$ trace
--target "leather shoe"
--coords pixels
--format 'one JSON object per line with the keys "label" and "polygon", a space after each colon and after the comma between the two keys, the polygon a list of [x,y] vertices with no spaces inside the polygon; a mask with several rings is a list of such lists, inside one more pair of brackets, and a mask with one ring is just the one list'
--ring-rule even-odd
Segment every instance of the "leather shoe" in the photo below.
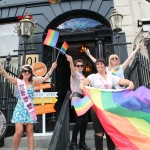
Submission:
{"label": "leather shoe", "polygon": [[69,146],[69,150],[79,150],[78,147],[77,143],[73,142],[75,143],[70,143]]}
{"label": "leather shoe", "polygon": [[79,149],[82,150],[90,150],[90,148],[88,148],[85,142],[80,142],[79,145]]}

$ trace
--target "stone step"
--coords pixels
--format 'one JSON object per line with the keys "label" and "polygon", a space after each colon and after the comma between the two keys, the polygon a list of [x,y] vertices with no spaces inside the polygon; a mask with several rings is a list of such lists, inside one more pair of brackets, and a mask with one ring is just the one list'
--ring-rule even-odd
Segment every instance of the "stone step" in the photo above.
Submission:
{"label": "stone step", "polygon": [[[49,145],[52,135],[48,135],[50,136],[34,136],[35,142],[35,150],[48,150]],[[92,130],[87,130],[86,136],[86,140],[85,141],[87,145],[90,149],[91,150],[95,150],[94,137],[94,131]],[[4,143],[5,144],[3,148],[0,148],[0,150],[13,150],[13,136],[5,138]],[[21,140],[20,147],[19,145],[19,150],[27,150],[27,138],[25,137],[24,136]],[[102,150],[107,150],[106,145],[106,140],[105,135],[103,141],[103,145],[104,149]],[[70,138],[72,134],[72,131],[70,131]],[[79,141],[79,135],[78,137],[78,143]]]}
{"label": "stone step", "polygon": [[[35,141],[35,148],[48,148],[50,141],[52,136],[36,136],[34,137]],[[13,136],[5,138],[4,143],[4,147],[7,148],[13,148]],[[23,137],[22,139],[21,137],[21,142],[19,146],[21,148],[27,148],[27,137]]]}
{"label": "stone step", "polygon": [[[52,136],[36,136],[34,137],[35,139],[35,150],[47,150],[49,146],[50,141]],[[95,150],[94,143],[94,131],[92,130],[87,130],[86,137],[86,141],[85,141],[87,145],[91,150]],[[2,148],[0,148],[0,150],[13,150],[13,136],[5,138],[4,142],[5,146]],[[20,142],[19,150],[27,150],[27,138],[25,137],[21,139],[21,144]],[[103,141],[104,149],[105,150],[106,146],[106,141],[105,136]],[[72,134],[72,131],[70,131],[70,138]],[[79,142],[79,138],[78,136],[78,140]]]}

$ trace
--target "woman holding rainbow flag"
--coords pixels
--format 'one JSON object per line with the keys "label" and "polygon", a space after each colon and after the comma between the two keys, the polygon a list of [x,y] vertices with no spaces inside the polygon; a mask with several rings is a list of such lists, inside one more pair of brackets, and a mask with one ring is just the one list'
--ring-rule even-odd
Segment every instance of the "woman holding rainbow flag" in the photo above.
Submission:
{"label": "woman holding rainbow flag", "polygon": [[58,63],[54,62],[51,67],[47,74],[46,73],[45,77],[37,78],[33,78],[33,76],[32,69],[30,65],[26,65],[22,66],[22,69],[20,74],[18,78],[15,78],[8,75],[1,64],[0,65],[0,74],[2,74],[4,78],[5,78],[11,82],[13,84],[17,86],[17,94],[14,96],[17,96],[18,100],[18,101],[14,110],[12,119],[12,123],[15,123],[15,132],[13,140],[14,150],[18,150],[19,145],[21,140],[21,136],[23,131],[23,125],[26,125],[26,131],[28,146],[28,150],[34,150],[34,146],[33,127],[35,122],[36,124],[37,120],[35,109],[33,104],[34,94],[34,87],[36,84],[40,84],[47,80],[51,75],[54,69],[56,68],[57,64]]}
{"label": "woman holding rainbow flag", "polygon": [[[106,74],[105,69],[106,71],[106,61],[102,58],[100,58],[96,60],[95,65],[96,63],[96,68],[98,72],[99,73],[89,75],[87,78],[80,83],[80,87],[83,91],[85,85],[90,85],[95,88],[106,89],[112,89],[113,86],[123,85],[125,86],[129,86],[128,89],[133,89],[134,87],[133,82],[130,81],[126,79],[122,79],[118,77],[111,74]],[[96,150],[103,150],[103,137],[104,131],[103,127],[100,122],[93,109],[94,109],[94,104],[91,110],[91,116],[93,121],[93,125],[95,132],[95,144]],[[107,140],[107,144],[108,150],[115,150],[115,146],[108,135],[106,133]]]}
{"label": "woman holding rainbow flag", "polygon": [[[85,114],[81,116],[77,116],[77,115],[73,106],[74,104],[73,105],[74,100],[79,100],[83,98],[84,96],[82,91],[79,86],[81,81],[85,79],[85,78],[82,73],[82,72],[84,68],[84,63],[82,59],[76,59],[73,64],[73,60],[72,57],[66,54],[66,57],[70,64],[71,74],[71,87],[72,93],[71,104],[74,111],[74,113],[76,117],[76,122],[73,128],[72,137],[72,138],[71,142],[69,146],[69,150],[90,150],[87,146],[85,142],[85,136],[87,127],[88,119],[88,115],[86,112]],[[79,130],[80,132],[80,137],[79,146],[78,148],[77,141],[77,137]]]}

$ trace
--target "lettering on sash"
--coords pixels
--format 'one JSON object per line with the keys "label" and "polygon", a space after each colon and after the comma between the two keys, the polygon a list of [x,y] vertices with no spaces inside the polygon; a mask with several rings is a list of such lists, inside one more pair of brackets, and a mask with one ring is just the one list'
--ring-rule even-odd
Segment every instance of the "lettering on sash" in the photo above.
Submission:
{"label": "lettering on sash", "polygon": [[30,103],[28,104],[27,105],[28,109],[31,110],[32,108],[32,104]]}
{"label": "lettering on sash", "polygon": [[33,106],[32,101],[27,92],[26,86],[24,81],[19,79],[17,81],[18,85],[18,89],[20,93],[21,98],[24,104],[24,105],[32,117],[35,122],[37,119],[35,113],[36,115],[34,105]]}

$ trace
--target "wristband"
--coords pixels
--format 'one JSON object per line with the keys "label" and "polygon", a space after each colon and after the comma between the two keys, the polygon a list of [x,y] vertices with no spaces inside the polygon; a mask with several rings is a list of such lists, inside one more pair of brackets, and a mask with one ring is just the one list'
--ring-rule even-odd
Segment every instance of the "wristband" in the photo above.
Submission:
{"label": "wristband", "polygon": [[85,51],[86,55],[87,57],[88,55],[87,51],[86,53]]}

